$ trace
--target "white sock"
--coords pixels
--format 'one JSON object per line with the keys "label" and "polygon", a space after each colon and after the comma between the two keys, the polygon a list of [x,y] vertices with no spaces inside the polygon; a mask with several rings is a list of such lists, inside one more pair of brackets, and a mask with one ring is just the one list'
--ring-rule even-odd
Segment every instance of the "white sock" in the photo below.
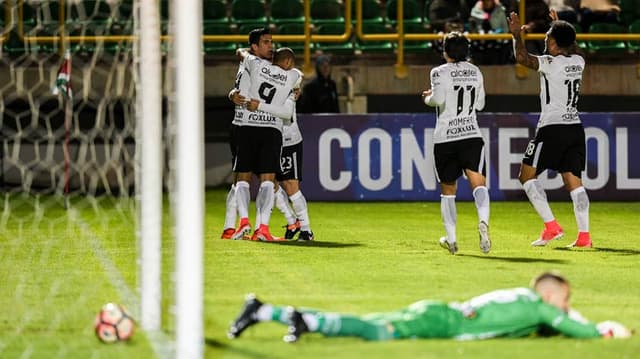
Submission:
{"label": "white sock", "polygon": [[236,224],[237,216],[237,204],[235,196],[235,185],[232,185],[230,190],[228,193],[226,200],[226,207],[225,220],[224,229],[235,228]]}
{"label": "white sock", "polygon": [[473,195],[475,203],[477,210],[479,222],[483,222],[489,225],[490,209],[490,200],[489,193],[487,187],[483,186],[477,186],[473,191]]}
{"label": "white sock", "polygon": [[294,210],[297,216],[300,221],[302,231],[311,231],[307,205],[306,199],[300,190],[296,192],[289,198],[292,202]]}
{"label": "white sock", "polygon": [[254,229],[257,230],[262,222],[261,220],[261,216],[259,207],[257,205],[257,197],[256,200],[256,209],[255,220]]}
{"label": "white sock", "polygon": [[582,185],[569,193],[573,202],[574,208],[574,212],[579,231],[582,232],[589,232],[589,199],[585,189]]}
{"label": "white sock", "polygon": [[455,200],[456,196],[454,195],[441,195],[441,212],[443,224],[447,235],[448,243],[456,242],[456,225],[457,217]]}
{"label": "white sock", "polygon": [[264,303],[260,306],[257,311],[255,317],[255,319],[262,322],[267,321],[271,321],[272,319],[273,311],[273,307],[269,304]]}
{"label": "white sock", "polygon": [[526,181],[523,185],[524,190],[528,197],[530,202],[539,215],[545,223],[549,222],[555,219],[548,203],[547,199],[546,194],[540,183],[537,179],[533,179]]}
{"label": "white sock", "polygon": [[288,225],[295,223],[296,219],[290,208],[289,203],[289,199],[282,187],[279,187],[278,191],[276,191],[275,196],[275,204],[278,209],[282,212],[286,219]]}
{"label": "white sock", "polygon": [[236,184],[236,189],[235,191],[236,195],[236,199],[238,214],[241,218],[248,218],[248,210],[250,199],[250,186],[248,182],[244,181],[238,181]]}
{"label": "white sock", "polygon": [[274,183],[270,181],[265,181],[261,183],[258,194],[256,200],[256,206],[260,216],[260,224],[266,225],[268,226],[269,224],[271,213],[274,203]]}

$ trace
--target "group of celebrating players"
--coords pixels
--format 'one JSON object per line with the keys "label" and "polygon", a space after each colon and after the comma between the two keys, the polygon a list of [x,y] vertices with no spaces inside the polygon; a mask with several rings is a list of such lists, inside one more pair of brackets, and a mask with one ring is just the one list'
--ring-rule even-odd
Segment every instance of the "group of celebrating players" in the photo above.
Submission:
{"label": "group of celebrating players", "polygon": [[[295,55],[291,49],[284,47],[274,52],[271,35],[266,28],[258,28],[249,33],[250,50],[241,49],[237,52],[242,58],[236,78],[234,89],[229,93],[229,97],[236,105],[235,115],[232,123],[230,144],[233,160],[233,170],[236,180],[227,196],[225,224],[221,238],[226,239],[247,239],[265,241],[295,240],[314,241],[314,236],[311,230],[306,200],[299,187],[299,183],[302,179],[302,137],[296,120],[295,105],[303,75],[295,67]],[[271,235],[269,223],[274,203],[288,219],[284,238]],[[257,174],[261,183],[256,199],[255,229],[252,236],[248,212],[250,197],[250,182],[252,174]],[[241,218],[236,228],[237,216]]]}
{"label": "group of celebrating players", "polygon": [[[237,74],[235,87],[228,96],[236,105],[231,134],[231,149],[236,180],[227,197],[227,209],[222,239],[249,239],[265,241],[292,240],[298,232],[300,240],[313,240],[306,201],[298,185],[302,177],[302,138],[296,121],[295,108],[303,73],[294,68],[295,56],[290,48],[281,48],[274,52],[271,37],[267,29],[255,29],[249,35],[250,51],[239,51],[243,59]],[[526,148],[521,165],[519,179],[530,202],[545,224],[538,239],[532,242],[532,246],[543,246],[565,234],[555,218],[537,176],[549,168],[559,172],[572,200],[579,234],[570,247],[592,247],[589,231],[589,199],[581,180],[586,161],[585,133],[578,114],[577,103],[585,61],[577,51],[575,30],[571,24],[557,19],[556,13],[552,12],[553,23],[545,39],[545,55],[537,56],[528,53],[521,36],[522,28],[517,14],[513,13],[508,17],[509,27],[514,39],[514,52],[517,62],[540,73],[541,111],[535,135]],[[436,107],[437,119],[433,138],[436,175],[441,188],[441,213],[446,235],[439,239],[440,245],[454,255],[458,250],[456,231],[457,212],[455,201],[458,178],[464,174],[469,180],[478,214],[479,247],[484,254],[492,249],[489,233],[490,197],[486,185],[485,146],[476,118],[476,111],[483,110],[485,103],[484,81],[481,70],[469,61],[470,42],[462,33],[453,32],[445,35],[443,55],[446,63],[432,69],[430,75],[431,87],[422,93],[424,104]],[[269,221],[274,202],[287,218],[287,228],[283,238],[273,236],[269,229]],[[252,236],[248,213],[251,174],[259,175],[260,183],[256,204],[255,230]],[[241,220],[236,227],[237,215]]]}

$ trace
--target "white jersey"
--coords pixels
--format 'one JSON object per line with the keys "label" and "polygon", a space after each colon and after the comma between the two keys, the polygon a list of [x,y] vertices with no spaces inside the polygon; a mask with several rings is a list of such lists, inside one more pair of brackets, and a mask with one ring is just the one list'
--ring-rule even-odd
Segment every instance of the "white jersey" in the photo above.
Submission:
{"label": "white jersey", "polygon": [[265,60],[249,54],[244,60],[245,66],[243,77],[248,75],[251,80],[251,84],[247,98],[254,99],[259,99],[261,102],[257,111],[249,112],[244,121],[243,125],[258,127],[271,127],[282,131],[283,119],[291,119],[295,108],[295,101],[293,91],[293,87],[297,83],[300,76],[299,72],[294,70],[285,70]]}
{"label": "white jersey", "polygon": [[585,62],[581,56],[575,54],[570,56],[559,55],[554,57],[549,55],[538,56],[540,79],[540,89],[541,112],[537,128],[549,125],[560,124],[574,124],[581,123],[578,113],[577,105],[583,70],[584,70]]}
{"label": "white jersey", "polygon": [[294,113],[292,119],[292,123],[289,125],[283,125],[283,147],[291,146],[302,142],[302,135],[299,128],[297,121],[297,117],[294,110]]}
{"label": "white jersey", "polygon": [[[245,68],[244,66],[245,62],[241,61],[239,65],[238,71],[236,77],[234,86],[234,90],[238,90],[243,97],[248,95],[251,83],[249,76],[243,76]],[[242,105],[235,105],[235,111],[234,118],[232,124],[239,126],[243,125],[244,119],[248,113],[247,109]]]}
{"label": "white jersey", "polygon": [[430,74],[432,95],[425,98],[425,105],[436,106],[437,120],[434,132],[434,143],[442,143],[471,138],[482,137],[476,118],[476,110],[483,110],[485,103],[485,95],[483,77],[478,67],[468,62],[447,63],[432,69]]}

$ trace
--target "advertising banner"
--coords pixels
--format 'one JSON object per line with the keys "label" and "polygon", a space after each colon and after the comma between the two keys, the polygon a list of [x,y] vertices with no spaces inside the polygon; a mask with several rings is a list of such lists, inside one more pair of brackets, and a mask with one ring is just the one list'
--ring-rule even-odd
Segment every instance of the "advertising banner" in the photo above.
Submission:
{"label": "advertising banner", "polygon": [[[304,179],[302,187],[306,197],[311,200],[344,201],[439,201],[440,191],[434,170],[432,137],[436,114],[430,113],[414,114],[322,115],[298,115],[304,142]],[[591,200],[630,201],[640,200],[640,113],[590,113],[581,115],[587,139],[587,164],[582,178]],[[518,180],[518,173],[523,153],[530,139],[534,137],[538,114],[479,114],[478,121],[485,140],[485,154],[487,158],[487,184],[492,200],[527,200]],[[540,177],[550,200],[570,200],[568,193],[564,190],[561,176],[553,171],[546,171]],[[462,176],[458,182],[457,200],[472,200],[471,190],[467,181]]]}

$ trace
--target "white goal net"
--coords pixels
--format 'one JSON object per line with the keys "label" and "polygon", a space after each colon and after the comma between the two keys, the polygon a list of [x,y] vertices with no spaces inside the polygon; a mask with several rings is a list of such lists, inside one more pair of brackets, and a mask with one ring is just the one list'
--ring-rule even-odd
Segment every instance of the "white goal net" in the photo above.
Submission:
{"label": "white goal net", "polygon": [[[0,63],[0,182],[4,207],[0,221],[0,274],[4,296],[0,303],[12,309],[0,324],[0,357],[67,357],[70,350],[80,357],[94,356],[96,350],[119,352],[127,357],[170,356],[176,336],[175,253],[174,219],[171,211],[161,212],[164,195],[177,193],[171,167],[175,142],[172,122],[167,114],[172,113],[173,73],[158,61],[157,90],[143,90],[144,75],[139,72],[140,61],[161,57],[171,64],[169,42],[157,39],[156,54],[144,54],[145,43],[139,46],[137,39],[145,36],[140,26],[157,27],[157,31],[146,31],[147,36],[158,36],[161,27],[164,34],[169,30],[168,1],[123,0],[67,1],[40,0],[36,1],[0,0],[0,30],[3,36]],[[92,324],[95,315],[102,305],[111,300],[126,305],[145,332],[133,337],[133,347],[97,348]],[[52,92],[66,49],[70,50],[72,99]],[[145,118],[151,111],[140,95],[151,95],[156,103],[157,124]],[[151,155],[151,172],[146,173],[150,155],[143,146],[165,145]],[[138,21],[141,8],[143,14],[156,13],[152,20]],[[158,130],[158,138],[150,140],[146,136]],[[166,195],[164,203],[181,202]],[[159,238],[145,239],[146,233]],[[144,187],[155,186],[149,194]],[[150,181],[145,176],[157,178]]]}

